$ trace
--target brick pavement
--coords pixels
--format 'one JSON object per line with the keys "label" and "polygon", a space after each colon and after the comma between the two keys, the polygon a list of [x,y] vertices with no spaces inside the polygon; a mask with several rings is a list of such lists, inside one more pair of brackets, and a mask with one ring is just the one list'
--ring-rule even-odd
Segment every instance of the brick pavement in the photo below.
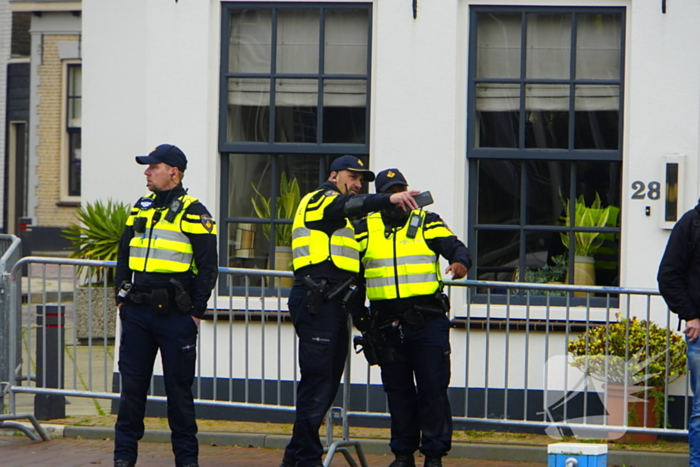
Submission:
{"label": "brick pavement", "polygon": [[[113,441],[109,439],[103,440],[95,440],[64,438],[57,438],[47,442],[32,441],[25,436],[0,436],[0,467],[79,467],[112,466],[112,457]],[[200,445],[200,466],[205,467],[278,467],[282,454],[282,450],[249,447]],[[141,442],[138,467],[174,467],[173,458],[169,443],[151,443]],[[526,462],[510,462],[445,458],[443,467],[544,467],[545,464]],[[392,457],[378,455],[366,455],[369,467],[386,467],[391,463]],[[348,466],[342,455],[337,454],[332,464],[333,467]]]}

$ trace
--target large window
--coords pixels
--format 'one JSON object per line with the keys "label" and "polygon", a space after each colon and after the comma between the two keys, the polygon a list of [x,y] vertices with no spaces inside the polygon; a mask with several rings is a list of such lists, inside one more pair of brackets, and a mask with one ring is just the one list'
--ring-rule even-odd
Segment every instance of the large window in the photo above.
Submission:
{"label": "large window", "polygon": [[561,282],[580,282],[584,276],[574,272],[582,262],[595,265],[590,283],[597,285],[619,285],[620,192],[622,153],[622,101],[625,14],[622,8],[558,8],[474,7],[471,11],[468,150],[470,165],[470,242],[476,261],[471,273],[476,279],[537,282],[555,281],[552,275],[559,270]]}
{"label": "large window", "polygon": [[82,102],[82,68],[80,64],[67,64],[66,124],[67,140],[67,192],[68,196],[80,196],[81,192],[81,125],[82,114],[81,110]]}
{"label": "large window", "polygon": [[330,161],[339,155],[354,154],[368,162],[369,88],[371,9],[369,4],[325,4],[261,3],[223,3],[223,29],[220,122],[219,144],[222,155],[222,172],[221,255],[226,266],[266,269],[289,269],[292,217],[299,198],[317,187],[326,177]]}

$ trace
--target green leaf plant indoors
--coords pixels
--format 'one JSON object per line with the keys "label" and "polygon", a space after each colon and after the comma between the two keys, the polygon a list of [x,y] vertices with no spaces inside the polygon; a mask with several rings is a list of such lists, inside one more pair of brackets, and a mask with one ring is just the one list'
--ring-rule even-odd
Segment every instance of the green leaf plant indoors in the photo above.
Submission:
{"label": "green leaf plant indoors", "polygon": [[[585,200],[583,195],[579,196],[576,202],[574,216],[574,227],[583,227],[602,228],[606,226],[610,213],[610,207],[602,208],[599,194],[596,191],[594,200],[590,206],[586,206]],[[599,232],[574,232],[574,240],[575,256],[586,257],[592,257],[603,243],[604,239],[603,234]],[[569,200],[563,198],[560,191],[560,198],[565,209],[565,213],[561,218],[564,225],[568,226],[572,225],[570,215],[571,213]],[[570,248],[570,233],[566,232],[560,233],[562,242],[566,248]]]}
{"label": "green leaf plant indoors", "polygon": [[[296,176],[289,179],[283,171],[281,177],[279,195],[276,200],[276,219],[293,219],[300,200],[300,188]],[[252,187],[256,194],[251,200],[256,214],[262,219],[271,219],[272,197],[267,198],[261,193],[255,185],[251,182]],[[291,247],[292,239],[292,224],[276,224],[275,246],[280,247]],[[270,234],[271,224],[263,224],[263,233],[269,240]]]}
{"label": "green leaf plant indoors", "polygon": [[[63,236],[71,242],[71,249],[75,250],[68,256],[72,258],[108,261],[116,261],[120,239],[124,231],[126,222],[130,211],[130,204],[116,202],[109,200],[105,203],[99,200],[93,203],[85,203],[76,214],[78,222],[71,224],[69,228],[63,230]],[[96,268],[96,272],[88,274],[88,280],[92,274],[99,283],[104,280],[106,271],[108,282],[113,282],[114,268]],[[85,271],[85,267],[78,267],[78,274],[81,275]]]}

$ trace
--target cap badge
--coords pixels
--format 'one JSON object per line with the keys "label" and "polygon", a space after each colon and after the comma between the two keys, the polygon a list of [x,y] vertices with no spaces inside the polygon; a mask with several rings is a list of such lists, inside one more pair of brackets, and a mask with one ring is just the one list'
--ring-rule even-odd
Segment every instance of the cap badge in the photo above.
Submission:
{"label": "cap badge", "polygon": [[392,171],[388,171],[386,175],[387,177],[392,178],[396,175],[396,173]]}
{"label": "cap badge", "polygon": [[364,166],[363,162],[359,159],[357,159],[357,163],[361,166]]}

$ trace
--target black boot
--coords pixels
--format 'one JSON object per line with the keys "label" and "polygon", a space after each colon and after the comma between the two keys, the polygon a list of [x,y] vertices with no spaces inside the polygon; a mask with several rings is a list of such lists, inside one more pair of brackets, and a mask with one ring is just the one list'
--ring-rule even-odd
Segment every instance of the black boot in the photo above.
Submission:
{"label": "black boot", "polygon": [[388,467],[415,467],[415,463],[413,454],[395,454],[395,460]]}
{"label": "black boot", "polygon": [[442,457],[434,457],[426,456],[424,464],[424,467],[442,467],[441,458]]}
{"label": "black boot", "polygon": [[133,467],[135,466],[135,462],[121,459],[119,459],[114,461],[114,467]]}
{"label": "black boot", "polygon": [[284,456],[282,462],[279,467],[295,467],[296,464],[294,460],[291,460],[285,457]]}

